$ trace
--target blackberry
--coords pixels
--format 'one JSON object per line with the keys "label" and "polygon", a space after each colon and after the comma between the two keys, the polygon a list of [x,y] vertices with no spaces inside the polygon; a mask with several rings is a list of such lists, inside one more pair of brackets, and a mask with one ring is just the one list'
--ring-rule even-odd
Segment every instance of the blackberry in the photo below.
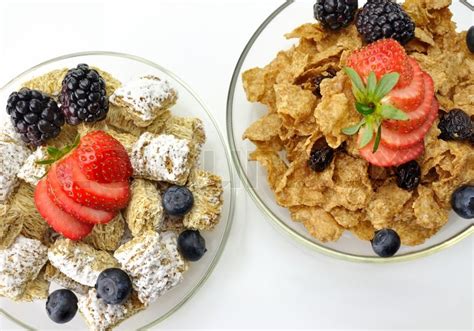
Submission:
{"label": "blackberry", "polygon": [[337,72],[334,68],[330,67],[324,72],[317,76],[313,78],[313,82],[314,86],[312,91],[314,95],[321,98],[322,96],[320,90],[320,85],[323,80],[327,78],[332,78],[336,76]]}
{"label": "blackberry", "polygon": [[414,190],[420,182],[421,176],[421,170],[419,164],[413,160],[401,165],[396,168],[396,181],[398,186],[403,189],[410,191]]}
{"label": "blackberry", "polygon": [[414,36],[415,24],[403,9],[398,4],[391,0],[369,0],[358,14],[356,20],[356,25],[359,32],[367,43],[370,43],[383,38],[392,38],[404,45],[410,41]]}
{"label": "blackberry", "polygon": [[324,138],[320,138],[313,145],[308,163],[309,167],[316,172],[321,172],[325,170],[333,160],[335,150],[329,146]]}
{"label": "blackberry", "polygon": [[60,97],[61,109],[65,117],[68,124],[73,125],[77,125],[82,122],[86,122],[90,123],[100,121],[105,119],[109,108],[108,99],[106,95],[106,85],[104,80],[96,70],[92,69],[86,64],[79,64],[77,67],[68,71],[62,83],[62,89]]}
{"label": "blackberry", "polygon": [[19,133],[22,140],[27,144],[33,146],[39,146],[43,144],[49,139],[57,137],[59,135],[61,128],[64,124],[64,116],[60,111],[55,100],[40,91],[23,88],[20,91],[11,93],[8,99],[6,109],[11,118],[15,131]]}
{"label": "blackberry", "polygon": [[323,26],[332,30],[336,30],[349,25],[353,20],[358,7],[358,0],[317,0],[313,7],[314,16]]}
{"label": "blackberry", "polygon": [[474,139],[474,124],[469,115],[464,112],[463,110],[454,108],[449,113],[441,112],[440,120],[438,126],[441,132],[438,138],[446,141],[450,140],[467,141]]}

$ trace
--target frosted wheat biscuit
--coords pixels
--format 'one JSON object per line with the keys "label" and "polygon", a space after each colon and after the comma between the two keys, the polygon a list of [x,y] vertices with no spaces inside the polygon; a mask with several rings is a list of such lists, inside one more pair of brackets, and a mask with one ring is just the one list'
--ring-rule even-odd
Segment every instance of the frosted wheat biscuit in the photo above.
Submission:
{"label": "frosted wheat biscuit", "polygon": [[17,190],[11,199],[11,203],[9,211],[5,219],[11,219],[12,222],[22,222],[21,234],[28,238],[39,240],[45,245],[49,245],[50,239],[49,237],[50,233],[50,226],[46,223],[37,210],[34,201],[34,192],[35,188],[31,185],[24,182],[21,182]]}
{"label": "frosted wheat biscuit", "polygon": [[[197,118],[191,117],[179,117],[173,116],[166,121],[162,133],[167,134],[173,135],[178,138],[183,139],[190,141],[190,158],[192,159],[192,163],[195,168],[198,164],[198,159],[201,152],[202,146],[206,142],[206,137],[203,124],[201,120]],[[151,129],[147,131],[153,132]]]}
{"label": "frosted wheat biscuit", "polygon": [[7,120],[0,122],[0,141],[5,142],[11,142],[17,145],[21,146],[26,147],[26,145],[21,139],[20,135],[16,132],[14,127],[11,121]]}
{"label": "frosted wheat biscuit", "polygon": [[112,305],[107,304],[101,299],[97,297],[96,289],[92,288],[84,295],[78,295],[78,307],[81,314],[84,318],[90,330],[97,331],[110,331],[119,324],[131,316],[144,309],[146,307],[138,300],[136,292],[132,292],[131,296],[124,304]]}
{"label": "frosted wheat biscuit", "polygon": [[96,224],[91,233],[82,241],[88,244],[99,250],[113,251],[119,247],[122,238],[125,232],[125,221],[120,211],[113,220],[106,224]]}
{"label": "frosted wheat biscuit", "polygon": [[55,97],[59,96],[62,88],[62,82],[68,70],[67,68],[60,69],[54,70],[45,74],[34,78],[22,84],[22,87],[25,87],[31,89],[39,90],[48,95]]}
{"label": "frosted wheat biscuit", "polygon": [[124,115],[135,123],[138,127],[145,127],[151,124],[156,117],[163,111],[175,104],[177,99],[177,91],[171,87],[167,81],[154,76],[146,76],[126,82],[122,87],[118,88],[110,98],[111,103],[124,109]]}
{"label": "frosted wheat biscuit", "polygon": [[138,136],[144,132],[161,133],[167,121],[172,117],[171,112],[169,109],[161,111],[153,121],[146,127],[139,127],[128,117],[125,109],[112,104],[110,104],[108,114],[106,120],[107,124],[122,131],[129,133],[133,135]]}
{"label": "frosted wheat biscuit", "polygon": [[99,275],[103,270],[117,266],[117,262],[112,255],[105,251],[99,251],[86,244],[81,242],[77,242],[67,239],[59,239],[49,248],[48,255],[51,264],[64,274],[70,278],[81,284],[89,286],[94,286]]}
{"label": "frosted wheat biscuit", "polygon": [[47,281],[53,282],[76,293],[81,294],[85,294],[89,291],[89,287],[81,284],[73,280],[61,272],[59,270],[49,263],[47,263],[45,268],[45,272],[44,276]]}
{"label": "frosted wheat biscuit", "polygon": [[160,231],[172,231],[176,233],[180,233],[186,229],[186,228],[183,223],[183,217],[181,216],[172,216],[168,215],[165,213],[164,219],[160,227]]}
{"label": "frosted wheat biscuit", "polygon": [[158,181],[163,181],[175,184],[184,185],[186,182],[192,166],[192,160],[190,156],[190,144],[188,140],[176,138],[175,136],[166,134],[156,135],[146,132],[141,135],[137,142],[133,145],[132,152],[130,157],[135,177]]}
{"label": "frosted wheat biscuit", "polygon": [[43,245],[40,241],[19,236],[8,249],[0,250],[0,295],[14,299],[18,299],[24,292],[28,283],[36,278],[47,260],[47,247]]}
{"label": "frosted wheat biscuit", "polygon": [[43,300],[48,298],[49,292],[49,288],[50,284],[48,280],[45,279],[45,273],[43,268],[36,278],[31,281],[26,285],[25,290],[20,297],[16,299],[17,301],[30,302],[37,300]]}
{"label": "frosted wheat biscuit", "polygon": [[121,266],[131,277],[134,290],[137,291],[139,300],[146,305],[154,301],[160,296],[178,284],[183,279],[184,262],[180,256],[175,254],[174,248],[170,251],[170,244],[172,247],[176,243],[170,243],[170,238],[167,236],[177,236],[174,234],[168,234],[162,239],[158,233],[154,231],[147,231],[117,249],[113,256],[119,261]]}
{"label": "frosted wheat biscuit", "polygon": [[23,224],[23,220],[19,216],[17,212],[11,210],[11,206],[8,204],[0,204],[0,249],[6,249],[14,242],[16,237],[20,234]]}
{"label": "frosted wheat biscuit", "polygon": [[5,203],[8,199],[10,195],[18,184],[17,174],[30,153],[30,152],[27,148],[12,141],[0,141],[0,203]]}
{"label": "frosted wheat biscuit", "polygon": [[135,179],[131,185],[131,198],[124,214],[129,229],[134,237],[148,230],[153,230],[158,231],[160,228],[164,218],[164,215],[161,198],[161,194],[154,183],[143,179]]}
{"label": "frosted wheat biscuit", "polygon": [[192,210],[183,218],[183,223],[186,227],[201,230],[212,230],[217,224],[219,220],[223,203],[223,190],[221,178],[209,172],[202,170],[195,170],[192,174],[188,186],[193,194],[194,200],[194,204]]}
{"label": "frosted wheat biscuit", "polygon": [[48,166],[46,165],[37,164],[36,162],[46,159],[49,156],[45,147],[39,147],[30,155],[28,157],[19,171],[17,177],[32,185],[36,186],[38,182],[41,178],[45,176],[48,170]]}

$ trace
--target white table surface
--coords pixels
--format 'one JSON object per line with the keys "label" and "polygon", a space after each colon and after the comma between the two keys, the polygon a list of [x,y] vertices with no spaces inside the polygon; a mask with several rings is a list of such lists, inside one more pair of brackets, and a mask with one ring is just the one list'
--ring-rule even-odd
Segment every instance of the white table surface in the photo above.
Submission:
{"label": "white table surface", "polygon": [[[412,262],[387,265],[373,265],[349,263],[329,258],[299,246],[274,228],[238,183],[237,205],[234,226],[222,259],[206,284],[184,307],[160,325],[156,329],[258,329],[262,328],[363,329],[473,329],[473,263],[474,241],[472,237],[441,253]],[[0,5],[0,86],[20,71],[42,61],[62,54],[87,50],[110,50],[136,54],[157,62],[172,70],[192,86],[208,105],[225,133],[225,109],[228,85],[236,62],[245,44],[257,27],[281,1],[236,1],[209,0],[195,1],[65,1],[1,0]],[[14,324],[0,317],[0,330],[17,330]],[[84,18],[83,23],[78,23],[79,16]]]}

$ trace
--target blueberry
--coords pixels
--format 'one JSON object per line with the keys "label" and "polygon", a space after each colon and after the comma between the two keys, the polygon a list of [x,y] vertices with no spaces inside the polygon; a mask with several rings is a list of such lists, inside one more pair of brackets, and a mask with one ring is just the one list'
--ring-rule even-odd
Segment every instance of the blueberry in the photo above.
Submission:
{"label": "blueberry", "polygon": [[77,304],[78,300],[76,296],[72,291],[65,289],[61,289],[53,292],[49,295],[46,304],[46,309],[47,313],[51,320],[57,323],[66,323],[73,319],[76,313],[78,308]]}
{"label": "blueberry", "polygon": [[474,53],[474,26],[471,26],[468,31],[466,36],[466,40],[467,46],[471,53]]}
{"label": "blueberry", "polygon": [[189,189],[183,186],[172,186],[165,191],[162,200],[163,206],[167,214],[174,216],[181,216],[186,214],[192,209],[194,202],[193,194]]}
{"label": "blueberry", "polygon": [[120,304],[126,301],[129,297],[131,293],[132,289],[132,284],[130,278],[127,273],[120,269],[116,268],[110,268],[106,269],[99,274],[95,287],[97,291],[97,297],[101,299],[108,304]]}
{"label": "blueberry", "polygon": [[474,218],[474,186],[470,185],[464,185],[455,190],[452,196],[451,202],[453,210],[462,218],[470,219]]}
{"label": "blueberry", "polygon": [[196,261],[200,259],[204,255],[207,250],[205,246],[205,239],[200,235],[199,231],[195,230],[185,230],[179,235],[178,240],[178,249],[182,256],[186,259],[190,261]]}
{"label": "blueberry", "polygon": [[398,234],[394,230],[390,229],[383,229],[376,232],[374,237],[371,242],[374,252],[378,255],[382,257],[391,257],[397,252],[400,247],[401,242]]}

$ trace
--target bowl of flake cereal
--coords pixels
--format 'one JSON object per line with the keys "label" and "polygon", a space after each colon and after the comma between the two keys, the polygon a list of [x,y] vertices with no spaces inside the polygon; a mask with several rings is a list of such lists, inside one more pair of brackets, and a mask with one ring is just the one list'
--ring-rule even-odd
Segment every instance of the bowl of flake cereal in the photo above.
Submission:
{"label": "bowl of flake cereal", "polygon": [[241,179],[257,205],[280,230],[316,251],[347,260],[379,263],[409,260],[436,252],[469,237],[474,231],[474,78],[474,29],[471,25],[472,10],[461,2],[413,0],[398,3],[388,0],[299,1],[284,2],[258,28],[244,49],[235,69],[228,96],[227,111],[228,136],[233,160]]}
{"label": "bowl of flake cereal", "polygon": [[153,62],[131,55],[108,52],[86,52],[63,56],[44,62],[22,73],[0,89],[0,102],[4,108],[0,120],[0,313],[26,329],[57,329],[61,323],[61,329],[122,330],[149,328],[173,314],[203,285],[217,263],[227,240],[233,217],[233,174],[224,140],[209,110],[190,88],[174,74]]}

